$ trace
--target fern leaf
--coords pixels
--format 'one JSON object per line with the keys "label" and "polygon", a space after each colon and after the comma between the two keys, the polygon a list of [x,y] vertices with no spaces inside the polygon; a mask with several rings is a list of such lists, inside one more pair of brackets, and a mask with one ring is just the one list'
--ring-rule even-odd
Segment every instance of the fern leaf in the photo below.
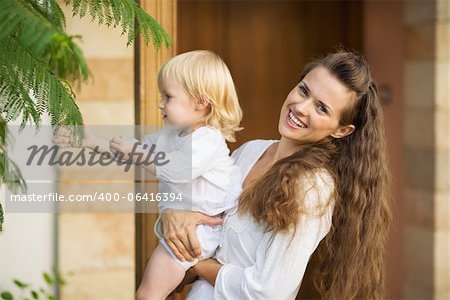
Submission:
{"label": "fern leaf", "polygon": [[[36,110],[36,106],[33,100],[30,96],[30,91],[24,89],[20,79],[13,74],[8,76],[4,76],[3,72],[0,72],[0,79],[3,86],[0,93],[0,97],[9,100],[7,101],[0,101],[0,110],[3,114],[3,116],[7,122],[14,120],[22,113],[21,129],[28,123],[33,124],[40,124],[42,112],[41,114]],[[14,104],[14,108],[10,106]]]}
{"label": "fern leaf", "polygon": [[[20,23],[21,19],[17,17],[17,15],[13,13],[10,13],[8,9],[4,6],[5,3],[0,2],[0,40],[1,40],[8,36],[15,31]],[[9,7],[7,8],[11,8],[13,7]]]}
{"label": "fern leaf", "polygon": [[[6,137],[7,132],[6,123],[4,119],[0,117],[0,183],[4,183],[10,191],[15,192],[26,192],[26,183],[24,180],[19,168],[13,161],[9,159],[5,149]],[[0,232],[4,228],[2,227],[4,220],[4,213],[2,205],[0,203]]]}
{"label": "fern leaf", "polygon": [[24,180],[20,170],[18,166],[7,156],[5,152],[0,152],[0,182],[6,185],[10,191],[17,192],[19,191],[24,192],[26,189],[26,183]]}
{"label": "fern leaf", "polygon": [[28,1],[29,4],[46,19],[56,26],[59,30],[63,31],[65,28],[65,18],[64,14],[59,6],[55,0],[43,0],[39,1]]}
{"label": "fern leaf", "polygon": [[[27,187],[26,182],[25,182],[18,166],[11,160],[9,158],[4,152],[0,152],[0,183],[4,183],[10,191],[16,193],[20,192],[25,194]],[[3,230],[4,216],[4,212],[2,204],[0,202],[0,232],[4,231]]]}
{"label": "fern leaf", "polygon": [[4,217],[4,213],[3,208],[1,202],[0,204],[0,232],[4,231],[3,230]]}
{"label": "fern leaf", "polygon": [[[51,68],[57,70],[58,76],[71,81],[79,83],[86,80],[89,75],[89,71],[79,48],[74,42],[74,37],[68,36],[62,29],[64,25],[64,17],[62,12],[55,0],[28,1],[20,0],[0,0],[0,42],[4,39],[12,36],[20,41],[22,48],[28,49],[34,57],[41,59],[46,59]],[[67,67],[60,66],[60,56],[65,61],[70,62]]]}
{"label": "fern leaf", "polygon": [[[115,26],[120,25],[124,29],[122,33],[127,35],[127,44],[129,45],[133,43],[137,35],[141,32],[145,44],[148,45],[151,39],[153,44],[156,48],[160,48],[161,46],[170,47],[172,43],[168,35],[157,21],[150,16],[133,0],[63,0],[67,5],[72,3],[73,9],[73,14],[82,17],[86,14],[88,9],[93,21],[98,21],[99,24],[105,24],[108,26]],[[136,23],[138,30],[135,30]]]}
{"label": "fern leaf", "polygon": [[[26,98],[26,95],[29,90],[35,98],[43,99],[38,101],[41,111],[43,106],[52,118],[52,124],[82,125],[82,118],[79,110],[74,100],[74,94],[67,82],[55,76],[49,68],[48,64],[35,59],[31,54],[21,47],[21,44],[11,38],[7,38],[0,42],[0,59],[3,63],[0,69],[0,82],[8,82],[8,74],[16,73],[18,79],[16,82],[9,80],[10,85],[5,84],[1,84],[0,105],[9,116],[8,121],[18,117],[18,112],[28,111],[29,118],[38,115],[35,103]],[[20,64],[21,68],[17,68]]]}

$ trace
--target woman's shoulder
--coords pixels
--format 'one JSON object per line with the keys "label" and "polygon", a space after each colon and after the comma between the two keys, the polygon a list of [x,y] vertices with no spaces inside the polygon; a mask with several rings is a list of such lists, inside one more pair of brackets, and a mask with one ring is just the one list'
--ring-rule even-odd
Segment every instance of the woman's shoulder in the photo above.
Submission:
{"label": "woman's shoulder", "polygon": [[321,168],[313,172],[312,173],[312,177],[316,182],[322,186],[334,186],[334,180],[332,175],[330,171],[324,168]]}
{"label": "woman's shoulder", "polygon": [[252,156],[266,149],[272,144],[278,141],[276,140],[272,140],[254,139],[256,140],[251,140],[246,142],[240,146],[234,151],[233,150],[232,156],[235,160],[239,159],[242,157]]}
{"label": "woman's shoulder", "polygon": [[302,177],[301,183],[301,187],[306,193],[306,206],[309,207],[319,206],[330,203],[328,202],[334,199],[335,186],[335,182],[333,177],[329,170],[322,168],[317,170],[309,172]]}

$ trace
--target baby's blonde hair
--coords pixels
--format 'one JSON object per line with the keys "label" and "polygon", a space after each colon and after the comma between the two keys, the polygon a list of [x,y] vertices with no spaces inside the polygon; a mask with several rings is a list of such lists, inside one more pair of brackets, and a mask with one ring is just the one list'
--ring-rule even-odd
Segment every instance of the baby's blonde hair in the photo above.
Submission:
{"label": "baby's blonde hair", "polygon": [[160,87],[163,80],[168,77],[171,76],[184,86],[187,92],[193,99],[206,101],[210,105],[209,113],[205,116],[203,120],[206,124],[219,129],[227,141],[235,142],[235,132],[242,129],[239,125],[242,118],[242,113],[232,77],[228,68],[221,58],[216,54],[210,51],[204,50],[197,50],[188,52],[175,56],[165,63],[160,70],[158,76],[158,83]]}

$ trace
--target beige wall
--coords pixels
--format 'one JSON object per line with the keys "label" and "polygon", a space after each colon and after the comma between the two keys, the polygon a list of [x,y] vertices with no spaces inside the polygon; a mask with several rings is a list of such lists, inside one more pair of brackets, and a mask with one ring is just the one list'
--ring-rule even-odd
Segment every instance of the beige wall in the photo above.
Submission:
{"label": "beige wall", "polygon": [[[72,299],[94,300],[103,299],[134,299],[134,213],[60,213],[58,220],[58,256],[60,268],[69,283],[61,289],[61,299],[65,300]],[[133,93],[134,79],[134,60],[133,47],[126,47],[126,38],[121,36],[121,30],[98,25],[91,22],[89,16],[82,19],[77,17],[71,18],[70,10],[66,8],[67,26],[67,31],[72,34],[79,34],[83,37],[81,46],[93,75],[92,80],[82,87],[82,91],[77,94],[77,102],[81,110],[86,124],[107,125],[134,125],[134,97]],[[94,191],[82,184],[73,185],[70,187],[78,193],[90,193]],[[76,178],[84,175],[75,170],[65,170],[62,178]]]}

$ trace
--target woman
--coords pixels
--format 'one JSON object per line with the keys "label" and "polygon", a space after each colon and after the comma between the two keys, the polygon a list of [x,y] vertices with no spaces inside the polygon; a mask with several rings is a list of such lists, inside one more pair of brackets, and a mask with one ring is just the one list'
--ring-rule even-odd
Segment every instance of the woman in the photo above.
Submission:
{"label": "woman", "polygon": [[[318,259],[319,270],[315,274],[317,288],[324,299],[384,299],[384,248],[391,216],[388,198],[388,174],[386,162],[382,111],[369,67],[363,58],[349,52],[340,51],[306,65],[299,84],[290,92],[281,109],[278,127],[281,137],[279,141],[251,141],[238,148],[233,155],[243,174],[242,190],[237,209],[226,215],[221,246],[216,253],[216,258],[199,262],[189,273],[202,277],[194,284],[188,299],[294,299],[298,292],[308,262],[313,252]],[[162,217],[166,241],[178,258],[190,260],[198,254],[199,247],[194,230],[196,224],[215,223],[197,213],[168,211]]]}

